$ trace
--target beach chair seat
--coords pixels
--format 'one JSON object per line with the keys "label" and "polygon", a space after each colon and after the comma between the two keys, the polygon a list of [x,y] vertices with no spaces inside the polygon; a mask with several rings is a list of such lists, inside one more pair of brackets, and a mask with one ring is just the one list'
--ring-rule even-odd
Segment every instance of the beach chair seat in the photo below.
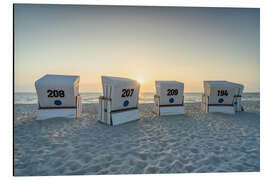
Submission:
{"label": "beach chair seat", "polygon": [[139,119],[138,100],[139,93],[140,87],[139,83],[137,81],[125,78],[114,77],[106,76],[102,76],[103,96],[99,96],[99,121],[108,125],[112,125],[113,126],[118,125]]}
{"label": "beach chair seat", "polygon": [[156,93],[154,96],[154,112],[159,115],[173,115],[184,114],[184,94],[183,96],[184,90],[184,83],[179,82],[175,81],[156,81],[155,83],[156,89]]}
{"label": "beach chair seat", "polygon": [[62,117],[67,118],[76,118],[80,116],[82,109],[81,101],[81,97],[79,93],[79,86],[80,76],[55,75],[47,74],[35,82],[35,86],[37,94],[38,100],[38,105],[37,120],[42,120],[52,118]]}
{"label": "beach chair seat", "polygon": [[241,99],[243,91],[244,86],[240,84],[230,82],[226,81],[204,81],[204,94],[202,94],[202,100],[201,107],[203,112],[219,112],[224,113],[233,114],[236,112],[242,111],[242,106]]}

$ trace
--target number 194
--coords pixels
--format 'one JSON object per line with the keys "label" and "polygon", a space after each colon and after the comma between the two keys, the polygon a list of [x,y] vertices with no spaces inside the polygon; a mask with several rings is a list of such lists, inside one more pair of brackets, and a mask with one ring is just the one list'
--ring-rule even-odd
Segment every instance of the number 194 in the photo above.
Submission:
{"label": "number 194", "polygon": [[228,91],[226,90],[218,90],[218,96],[228,96]]}

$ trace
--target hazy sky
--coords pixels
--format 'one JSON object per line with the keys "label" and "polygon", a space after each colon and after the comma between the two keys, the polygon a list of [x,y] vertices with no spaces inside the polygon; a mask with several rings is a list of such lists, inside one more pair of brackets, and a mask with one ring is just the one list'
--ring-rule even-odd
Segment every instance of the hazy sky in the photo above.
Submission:
{"label": "hazy sky", "polygon": [[177,80],[185,83],[185,92],[203,92],[202,80],[225,80],[243,83],[246,91],[259,91],[260,82],[259,35],[260,13],[259,9],[233,8],[194,8],[172,7],[143,7],[111,6],[31,5],[16,4],[14,10],[14,65],[15,92],[35,91],[34,81],[46,74],[56,74],[81,75],[80,92],[95,91],[101,91],[101,75],[108,75],[142,80],[142,91],[154,91],[154,80]]}

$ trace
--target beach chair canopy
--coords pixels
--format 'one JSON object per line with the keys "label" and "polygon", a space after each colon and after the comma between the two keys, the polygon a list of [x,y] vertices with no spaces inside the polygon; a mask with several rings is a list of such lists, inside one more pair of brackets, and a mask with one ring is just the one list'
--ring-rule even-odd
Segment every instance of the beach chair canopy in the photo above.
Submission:
{"label": "beach chair canopy", "polygon": [[244,87],[244,85],[238,83],[228,82],[228,83],[237,88],[236,95],[241,96],[242,96]]}
{"label": "beach chair canopy", "polygon": [[48,108],[52,107],[59,108],[68,107],[72,107],[76,106],[76,98],[79,94],[79,84],[80,78],[79,76],[57,75],[53,75],[47,74],[35,82],[35,86],[38,98],[39,107],[44,108]]}
{"label": "beach chair canopy", "polygon": [[184,99],[184,97],[183,92],[184,94],[184,83],[176,81],[157,81],[155,82],[156,88],[156,95],[160,96],[160,105],[165,105],[182,104]]}
{"label": "beach chair canopy", "polygon": [[204,81],[204,94],[207,96],[209,96],[209,104],[220,105],[230,105],[233,103],[233,99],[237,96],[241,96],[244,88],[244,86],[240,84],[226,81]]}
{"label": "beach chair canopy", "polygon": [[135,80],[130,79],[126,78],[115,77],[107,76],[102,76],[103,95],[106,99],[107,98],[111,99],[111,111],[132,108],[137,107],[138,103],[138,98],[140,86],[138,82]]}

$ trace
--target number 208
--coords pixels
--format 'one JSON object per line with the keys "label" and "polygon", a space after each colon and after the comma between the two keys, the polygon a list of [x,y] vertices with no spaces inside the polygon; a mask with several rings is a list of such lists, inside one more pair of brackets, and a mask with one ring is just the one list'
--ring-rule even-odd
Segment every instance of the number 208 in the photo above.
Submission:
{"label": "number 208", "polygon": [[48,91],[47,89],[48,97],[64,97],[65,95],[64,91],[62,90],[53,90],[49,89]]}

